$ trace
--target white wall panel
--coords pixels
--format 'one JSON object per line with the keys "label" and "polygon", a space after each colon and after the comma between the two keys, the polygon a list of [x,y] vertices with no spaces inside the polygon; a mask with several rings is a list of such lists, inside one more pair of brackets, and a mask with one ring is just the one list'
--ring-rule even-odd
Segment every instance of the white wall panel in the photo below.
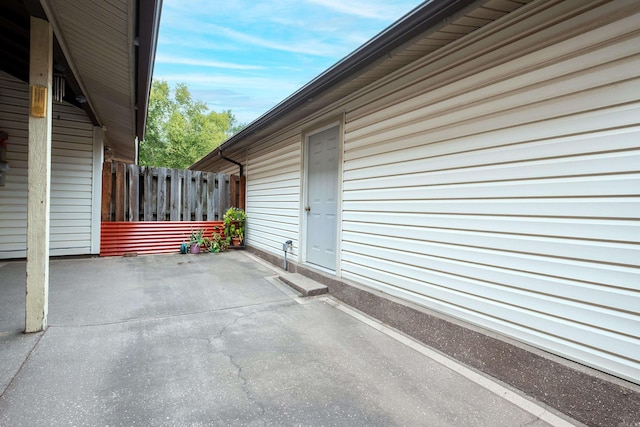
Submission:
{"label": "white wall panel", "polygon": [[293,240],[293,253],[296,257],[299,253],[299,230],[301,151],[300,135],[295,132],[290,132],[265,143],[258,148],[249,150],[246,172],[247,176],[247,242],[256,248],[282,256],[282,244],[288,240]]}
{"label": "white wall panel", "polygon": [[564,22],[553,15],[567,4],[536,9],[536,1],[512,17],[504,18],[457,43],[449,55],[435,54],[423,60],[423,68],[414,67],[350,103],[346,116],[341,269],[343,277],[499,332],[632,381],[640,382],[640,74],[639,5],[628,2],[588,3],[564,16]]}
{"label": "white wall panel", "polygon": [[[54,103],[53,108],[50,247],[52,256],[86,254],[91,253],[91,218],[93,159],[93,126],[84,112],[68,104]],[[26,218],[28,126],[28,85],[0,72],[0,129],[9,133],[8,150],[8,159],[11,169],[7,175],[6,185],[0,188],[0,259],[26,257]]]}

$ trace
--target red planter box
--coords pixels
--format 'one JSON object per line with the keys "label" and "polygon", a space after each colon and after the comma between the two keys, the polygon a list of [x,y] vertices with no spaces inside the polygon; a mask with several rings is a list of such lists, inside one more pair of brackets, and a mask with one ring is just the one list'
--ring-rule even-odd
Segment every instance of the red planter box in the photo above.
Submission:
{"label": "red planter box", "polygon": [[165,222],[101,222],[101,233],[100,256],[121,256],[127,254],[148,254],[179,253],[181,242],[189,242],[189,236],[192,230],[203,228],[205,237],[210,237],[216,226],[220,228],[220,233],[224,235],[224,226],[222,221],[182,222],[163,221]]}

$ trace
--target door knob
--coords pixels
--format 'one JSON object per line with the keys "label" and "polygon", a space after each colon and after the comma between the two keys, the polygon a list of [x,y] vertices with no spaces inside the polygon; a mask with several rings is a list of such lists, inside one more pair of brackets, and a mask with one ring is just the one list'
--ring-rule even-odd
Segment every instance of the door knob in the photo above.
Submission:
{"label": "door knob", "polygon": [[308,212],[312,211],[311,210],[311,208],[312,207],[309,206],[305,207],[305,211]]}

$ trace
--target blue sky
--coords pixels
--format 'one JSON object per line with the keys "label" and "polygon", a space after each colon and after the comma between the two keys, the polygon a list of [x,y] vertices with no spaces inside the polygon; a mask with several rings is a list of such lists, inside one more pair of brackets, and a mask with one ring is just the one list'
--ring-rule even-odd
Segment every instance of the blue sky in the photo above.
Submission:
{"label": "blue sky", "polygon": [[194,98],[204,101],[213,111],[232,110],[240,123],[248,124],[421,3],[417,0],[280,0],[261,1],[227,0],[221,2],[206,0],[163,0],[163,6],[154,73],[154,78],[167,80],[172,86],[179,82],[187,84]]}

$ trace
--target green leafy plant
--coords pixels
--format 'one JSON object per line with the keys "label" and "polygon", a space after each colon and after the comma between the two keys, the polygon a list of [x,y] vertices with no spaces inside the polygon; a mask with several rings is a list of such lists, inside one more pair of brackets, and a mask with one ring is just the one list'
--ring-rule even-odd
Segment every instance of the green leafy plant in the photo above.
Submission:
{"label": "green leafy plant", "polygon": [[244,222],[246,219],[246,214],[244,210],[240,208],[234,207],[230,207],[225,213],[223,217],[223,221],[225,226],[235,221],[240,222]]}
{"label": "green leafy plant", "polygon": [[223,221],[225,228],[225,235],[226,239],[230,244],[231,238],[238,238],[242,241],[244,239],[246,216],[245,210],[235,207],[230,207],[225,213],[223,217]]}
{"label": "green leafy plant", "polygon": [[223,252],[228,248],[228,244],[227,239],[223,239],[221,234],[221,230],[215,227],[213,232],[210,238],[206,238],[208,244],[205,245],[206,249],[210,252],[216,253]]}
{"label": "green leafy plant", "polygon": [[194,230],[192,229],[190,234],[189,239],[190,244],[198,244],[198,246],[203,246],[205,243],[204,233],[204,229],[200,228],[202,229]]}
{"label": "green leafy plant", "polygon": [[241,240],[239,241],[242,241],[244,236],[242,235],[244,234],[241,228],[236,228],[235,231],[234,237],[235,237]]}
{"label": "green leafy plant", "polygon": [[206,251],[211,252],[213,252],[212,248],[214,243],[212,238],[206,237],[204,237],[203,249]]}

